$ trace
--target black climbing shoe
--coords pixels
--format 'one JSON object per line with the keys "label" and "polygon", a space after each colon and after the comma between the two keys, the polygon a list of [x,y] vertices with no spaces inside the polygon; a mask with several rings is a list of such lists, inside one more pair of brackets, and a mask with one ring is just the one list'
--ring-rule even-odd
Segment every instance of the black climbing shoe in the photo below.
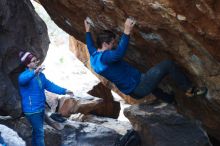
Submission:
{"label": "black climbing shoe", "polygon": [[61,114],[57,113],[53,113],[50,115],[50,119],[51,118],[55,121],[60,122],[58,123],[62,123],[66,121],[66,117],[65,119]]}
{"label": "black climbing shoe", "polygon": [[205,87],[193,87],[186,92],[186,96],[192,98],[192,97],[205,96],[207,93],[208,89]]}

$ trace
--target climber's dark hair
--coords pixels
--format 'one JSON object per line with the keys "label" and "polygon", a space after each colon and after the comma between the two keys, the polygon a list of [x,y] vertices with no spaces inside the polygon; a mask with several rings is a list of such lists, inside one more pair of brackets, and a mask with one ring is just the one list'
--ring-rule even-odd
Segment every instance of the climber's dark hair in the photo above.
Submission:
{"label": "climber's dark hair", "polygon": [[113,40],[111,39],[115,39],[116,37],[116,36],[112,31],[108,30],[105,30],[103,31],[97,35],[96,43],[98,48],[102,48],[102,45],[104,42],[108,44]]}

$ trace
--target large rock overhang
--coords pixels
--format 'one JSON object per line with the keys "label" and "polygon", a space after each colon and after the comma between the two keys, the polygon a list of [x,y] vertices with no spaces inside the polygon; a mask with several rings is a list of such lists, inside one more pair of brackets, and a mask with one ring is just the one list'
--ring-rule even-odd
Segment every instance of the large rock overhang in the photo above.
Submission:
{"label": "large rock overhang", "polygon": [[204,85],[208,87],[209,91],[207,98],[186,99],[182,93],[178,91],[177,101],[179,105],[179,111],[191,117],[201,120],[208,131],[208,133],[220,140],[220,121],[219,117],[220,103],[219,99],[220,85],[220,67],[219,63],[220,59],[219,41],[220,35],[219,23],[220,15],[220,2],[216,1],[196,1],[184,0],[180,1],[176,0],[170,0],[148,1],[142,0],[138,1],[134,0],[84,0],[80,1],[74,0],[40,0],[41,3],[58,26],[80,41],[85,42],[84,19],[88,16],[93,20],[94,26],[92,32],[95,38],[97,33],[104,29],[110,29],[119,35],[123,32],[123,27],[125,19],[129,16],[133,17],[137,20],[137,24],[134,29],[131,35],[130,45],[125,59],[144,72],[152,66],[165,59],[173,59],[179,64],[195,84]]}

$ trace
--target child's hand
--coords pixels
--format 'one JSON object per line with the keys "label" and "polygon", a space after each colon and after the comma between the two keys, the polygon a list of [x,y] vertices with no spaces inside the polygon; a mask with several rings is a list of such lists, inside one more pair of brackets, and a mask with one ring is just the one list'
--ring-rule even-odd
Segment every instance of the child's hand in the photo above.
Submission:
{"label": "child's hand", "polygon": [[71,95],[69,96],[74,96],[74,93],[70,90],[66,90],[66,94]]}
{"label": "child's hand", "polygon": [[34,74],[37,74],[41,72],[45,69],[45,66],[40,66],[36,68],[34,72],[36,73]]}

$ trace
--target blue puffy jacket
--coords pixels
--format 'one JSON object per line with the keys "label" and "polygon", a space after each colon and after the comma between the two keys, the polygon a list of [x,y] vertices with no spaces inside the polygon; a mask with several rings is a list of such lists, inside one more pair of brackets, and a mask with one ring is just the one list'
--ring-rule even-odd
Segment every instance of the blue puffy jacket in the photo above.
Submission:
{"label": "blue puffy jacket", "polygon": [[65,94],[66,90],[67,89],[58,86],[53,83],[47,79],[43,73],[39,73],[38,75],[35,75],[34,70],[26,69],[25,71],[20,74],[18,80],[20,93],[22,97],[22,108],[24,113],[31,113],[38,112],[45,109],[45,105],[46,98],[44,90],[46,90],[45,89],[51,92],[58,94]]}

